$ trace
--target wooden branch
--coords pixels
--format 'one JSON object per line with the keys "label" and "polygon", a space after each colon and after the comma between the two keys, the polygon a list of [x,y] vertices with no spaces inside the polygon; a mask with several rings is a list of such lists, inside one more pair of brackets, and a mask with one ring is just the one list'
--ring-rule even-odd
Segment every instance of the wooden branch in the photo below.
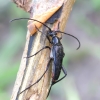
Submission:
{"label": "wooden branch", "polygon": [[[44,33],[42,34],[39,32],[38,32],[32,36],[29,36],[30,34],[29,30],[27,33],[29,35],[27,36],[26,43],[22,58],[19,71],[18,72],[17,77],[13,91],[12,95],[11,100],[46,100],[47,95],[49,90],[51,78],[51,71],[52,67],[50,66],[49,70],[47,72],[41,80],[36,84],[30,88],[19,95],[18,94],[29,86],[35,82],[39,79],[46,69],[48,62],[50,58],[50,50],[46,49],[42,51],[35,56],[27,59],[23,57],[25,57],[31,55],[35,53],[45,46],[50,46],[50,44],[46,38],[45,32],[46,34],[46,28],[44,27],[42,27],[41,30]],[[69,14],[72,9],[73,3],[74,5],[75,0],[64,0],[64,6],[62,12],[60,19],[59,17],[61,23],[60,24],[60,30],[63,31],[65,27],[67,19],[68,19]],[[46,1],[47,2],[51,3],[49,4],[52,5],[57,4],[57,0],[47,1],[48,0],[43,0],[45,6]],[[35,15],[37,11],[35,11],[34,14]],[[51,28],[53,27],[51,26],[50,26]],[[40,1],[42,0],[37,0]],[[43,12],[43,9],[42,10]]]}

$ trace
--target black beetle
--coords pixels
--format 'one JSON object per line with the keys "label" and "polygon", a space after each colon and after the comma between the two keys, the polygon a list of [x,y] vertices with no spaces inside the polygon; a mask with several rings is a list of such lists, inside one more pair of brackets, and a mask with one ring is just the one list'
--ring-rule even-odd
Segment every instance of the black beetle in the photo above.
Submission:
{"label": "black beetle", "polygon": [[[47,65],[47,67],[45,71],[41,77],[33,84],[28,87],[24,90],[19,93],[20,94],[34,85],[39,82],[44,75],[47,71],[51,62],[52,62],[52,76],[53,74],[52,78],[51,87],[50,87],[48,95],[49,95],[52,85],[53,85],[58,82],[62,80],[62,79],[66,77],[67,73],[63,66],[62,65],[63,59],[65,54],[64,53],[62,44],[60,40],[63,38],[61,37],[60,39],[57,35],[58,33],[62,33],[70,36],[74,38],[78,41],[79,45],[77,49],[77,51],[80,47],[80,41],[74,36],[70,34],[64,32],[51,30],[51,28],[50,28],[45,24],[37,20],[28,18],[17,18],[19,19],[15,19],[11,21],[22,19],[27,19],[36,21],[42,24],[48,28],[49,29],[46,35],[47,37],[47,38],[52,45],[51,49],[49,46],[45,46],[45,47],[41,49],[33,55],[29,56],[30,57],[26,57],[24,58],[29,58],[37,54],[44,49],[48,48],[49,49],[51,50],[50,57],[50,59]],[[60,79],[58,79],[60,75],[61,69],[65,75]],[[37,27],[35,28],[42,33]],[[59,23],[58,25],[58,30],[59,28]],[[50,39],[51,36],[51,41]]]}

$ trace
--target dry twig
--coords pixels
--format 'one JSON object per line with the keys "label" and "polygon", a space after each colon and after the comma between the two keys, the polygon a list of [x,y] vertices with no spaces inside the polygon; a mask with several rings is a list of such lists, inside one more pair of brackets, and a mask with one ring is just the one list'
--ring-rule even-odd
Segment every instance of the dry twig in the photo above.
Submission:
{"label": "dry twig", "polygon": [[[41,28],[41,29],[44,34],[39,33],[41,32],[36,32],[38,33],[31,36],[28,36],[31,34],[29,30],[28,30],[27,34],[28,34],[25,47],[22,58],[19,71],[18,72],[17,77],[13,91],[12,95],[11,100],[46,100],[47,95],[49,90],[51,77],[51,68],[53,67],[50,67],[46,74],[44,76],[41,80],[41,81],[36,84],[29,89],[23,92],[22,94],[18,95],[18,94],[33,83],[40,78],[43,73],[45,70],[47,66],[47,64],[49,60],[50,51],[47,49],[46,49],[39,53],[35,56],[28,59],[24,58],[25,57],[28,55],[31,55],[35,53],[42,48],[47,45],[51,45],[50,44],[46,38],[46,34],[45,36],[46,31],[44,27]],[[62,13],[59,19],[61,23],[60,24],[60,30],[63,31],[65,31],[64,30],[69,14],[72,9],[73,3],[74,5],[75,0],[63,0],[64,2]],[[45,7],[41,7],[41,5],[45,6],[47,2],[49,9],[49,5],[51,7],[55,5],[56,6],[58,1],[56,0],[36,0],[39,1],[44,1],[39,3],[40,9],[38,10],[37,11],[36,6],[33,6],[34,11],[35,12],[31,11],[31,18],[34,18],[35,15],[37,15],[37,13],[42,12],[42,13],[46,12],[46,11]],[[52,24],[50,27],[52,28]],[[60,2],[59,3],[60,5]]]}

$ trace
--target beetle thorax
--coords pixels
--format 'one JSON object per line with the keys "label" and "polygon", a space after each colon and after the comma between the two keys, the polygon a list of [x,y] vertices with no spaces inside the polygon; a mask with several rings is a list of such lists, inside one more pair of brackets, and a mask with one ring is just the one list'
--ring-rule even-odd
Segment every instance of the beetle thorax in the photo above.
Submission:
{"label": "beetle thorax", "polygon": [[56,36],[53,36],[52,40],[52,44],[55,45],[61,45],[60,39]]}

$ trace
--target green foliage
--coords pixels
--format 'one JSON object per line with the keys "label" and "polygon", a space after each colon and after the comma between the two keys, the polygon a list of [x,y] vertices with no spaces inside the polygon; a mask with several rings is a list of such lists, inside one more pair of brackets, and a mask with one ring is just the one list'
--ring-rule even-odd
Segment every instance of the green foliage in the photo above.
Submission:
{"label": "green foliage", "polygon": [[95,9],[96,10],[100,11],[100,0],[91,0],[91,2],[93,6]]}

